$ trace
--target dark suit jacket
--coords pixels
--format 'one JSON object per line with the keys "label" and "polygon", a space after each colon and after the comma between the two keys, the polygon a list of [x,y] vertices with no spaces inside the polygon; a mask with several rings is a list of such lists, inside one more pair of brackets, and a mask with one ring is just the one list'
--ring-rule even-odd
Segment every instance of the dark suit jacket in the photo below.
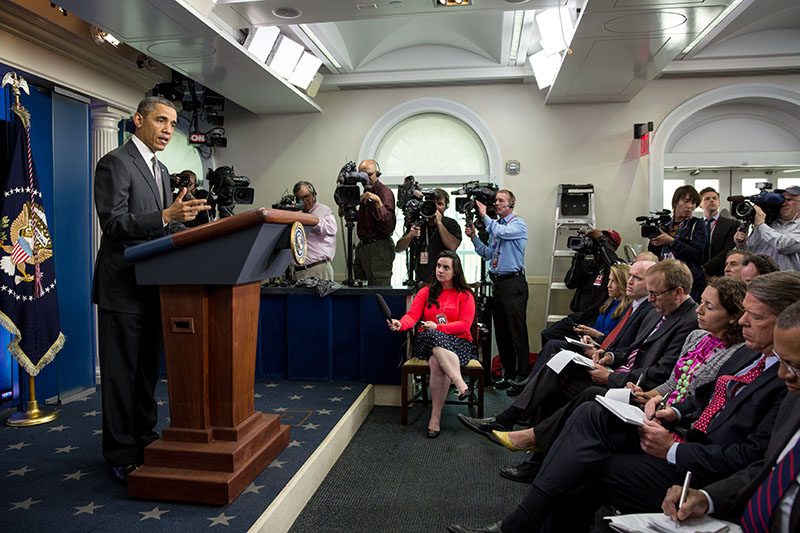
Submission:
{"label": "dark suit jacket", "polygon": [[719,276],[723,276],[727,252],[735,247],[733,239],[739,225],[737,221],[720,215],[712,235],[709,250],[709,257],[703,267],[703,268],[708,275]]}
{"label": "dark suit jacket", "polygon": [[639,330],[645,318],[653,308],[653,304],[646,300],[639,305],[639,307],[631,315],[625,323],[618,334],[616,339],[608,346],[607,351],[614,353],[627,353],[630,345],[634,342],[638,335]]}
{"label": "dark suit jacket", "polygon": [[614,367],[624,365],[631,351],[638,348],[638,353],[630,373],[612,373],[609,377],[608,388],[624,387],[628,381],[636,382],[643,373],[641,387],[645,390],[650,390],[663,383],[669,378],[680,354],[684,342],[689,333],[697,328],[696,303],[688,297],[674,312],[669,315],[659,329],[652,336],[647,338],[663,315],[653,308],[643,320],[636,338],[625,353],[615,352]]}
{"label": "dark suit jacket", "polygon": [[[680,469],[696,472],[704,470],[722,475],[728,475],[763,457],[775,423],[778,409],[786,394],[786,388],[782,380],[777,378],[778,363],[769,368],[726,403],[725,407],[711,420],[704,438],[696,438],[702,433],[692,429],[687,436],[689,441],[677,447],[676,464]],[[734,375],[762,356],[746,347],[736,351],[719,369],[717,376]],[[697,389],[696,397],[697,415],[685,418],[685,425],[696,419],[711,399],[716,380]]]}
{"label": "dark suit jacket", "polygon": [[[736,522],[740,519],[749,500],[777,462],[777,457],[800,426],[800,396],[793,394],[786,394],[777,414],[776,420],[766,452],[763,458],[727,478],[707,486],[704,488],[712,498],[715,508],[714,515],[729,520]],[[800,496],[794,502],[790,523],[790,531],[800,531]]]}
{"label": "dark suit jacket", "polygon": [[[137,287],[133,265],[125,260],[123,255],[126,248],[166,234],[168,230],[162,223],[162,214],[157,195],[165,200],[164,209],[172,204],[172,196],[169,190],[169,173],[166,166],[160,163],[163,191],[158,191],[151,170],[132,141],[106,154],[97,164],[94,184],[95,204],[103,234],[95,266],[92,299],[100,308],[116,312],[139,313],[158,311],[158,286]],[[176,230],[184,226],[174,223],[169,225],[169,230]]]}

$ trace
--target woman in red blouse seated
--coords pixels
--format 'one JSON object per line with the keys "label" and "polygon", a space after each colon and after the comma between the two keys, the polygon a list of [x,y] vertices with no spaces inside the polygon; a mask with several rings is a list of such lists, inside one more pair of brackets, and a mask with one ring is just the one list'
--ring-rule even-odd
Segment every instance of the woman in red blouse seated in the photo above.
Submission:
{"label": "woman in red blouse seated", "polygon": [[441,412],[452,380],[462,401],[472,394],[460,373],[460,367],[466,365],[474,356],[475,351],[470,330],[475,316],[475,303],[473,295],[466,282],[459,257],[454,251],[442,251],[437,260],[434,277],[428,284],[417,292],[409,310],[400,320],[388,319],[387,323],[392,331],[402,331],[412,328],[421,319],[421,325],[415,344],[414,357],[429,360],[432,409],[427,436],[433,439],[440,434]]}

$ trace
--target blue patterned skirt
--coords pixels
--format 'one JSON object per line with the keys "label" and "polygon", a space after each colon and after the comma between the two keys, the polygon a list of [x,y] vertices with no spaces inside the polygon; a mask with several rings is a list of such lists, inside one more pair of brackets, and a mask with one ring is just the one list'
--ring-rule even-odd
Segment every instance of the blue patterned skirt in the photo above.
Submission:
{"label": "blue patterned skirt", "polygon": [[433,348],[437,347],[441,347],[455,353],[458,357],[460,366],[464,366],[472,359],[476,358],[476,347],[468,340],[436,330],[426,330],[417,333],[414,350],[414,356],[420,359],[429,359],[432,353]]}

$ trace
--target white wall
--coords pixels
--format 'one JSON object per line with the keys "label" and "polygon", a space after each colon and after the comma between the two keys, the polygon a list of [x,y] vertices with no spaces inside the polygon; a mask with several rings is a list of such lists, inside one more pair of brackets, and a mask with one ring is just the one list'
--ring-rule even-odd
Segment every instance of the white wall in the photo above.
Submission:
{"label": "white wall", "polygon": [[[486,121],[500,144],[503,160],[518,159],[523,171],[517,176],[505,176],[505,185],[518,196],[516,212],[527,221],[531,233],[525,263],[530,277],[546,276],[549,268],[548,249],[551,245],[556,187],[559,183],[592,183],[596,186],[598,225],[619,229],[625,243],[642,244],[634,218],[647,212],[648,193],[647,158],[638,156],[639,143],[633,139],[632,126],[635,122],[653,121],[656,126],[673,109],[693,96],[718,86],[755,81],[751,78],[720,78],[714,79],[654,81],[630,103],[544,106],[542,93],[531,85],[523,85],[369,90],[319,93],[317,100],[325,111],[317,115],[272,116],[257,117],[241,110],[227,113],[226,122],[229,148],[217,151],[217,164],[234,164],[237,172],[250,177],[256,190],[256,205],[270,205],[299,178],[315,183],[321,202],[331,205],[335,179],[341,165],[349,159],[355,159],[363,139],[375,120],[392,107],[408,100],[426,96],[447,97],[471,108]],[[800,88],[800,76],[758,77],[760,81]],[[340,248],[334,264],[337,274],[345,271]]]}

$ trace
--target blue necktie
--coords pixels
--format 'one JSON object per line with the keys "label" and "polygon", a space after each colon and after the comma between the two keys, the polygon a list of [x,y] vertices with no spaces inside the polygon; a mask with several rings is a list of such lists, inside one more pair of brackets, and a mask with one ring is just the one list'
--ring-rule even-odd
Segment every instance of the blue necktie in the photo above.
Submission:
{"label": "blue necktie", "polygon": [[753,533],[758,532],[769,533],[771,525],[771,514],[800,471],[800,440],[798,442],[771,471],[769,475],[762,483],[751,498],[746,507],[741,522],[745,533]]}

